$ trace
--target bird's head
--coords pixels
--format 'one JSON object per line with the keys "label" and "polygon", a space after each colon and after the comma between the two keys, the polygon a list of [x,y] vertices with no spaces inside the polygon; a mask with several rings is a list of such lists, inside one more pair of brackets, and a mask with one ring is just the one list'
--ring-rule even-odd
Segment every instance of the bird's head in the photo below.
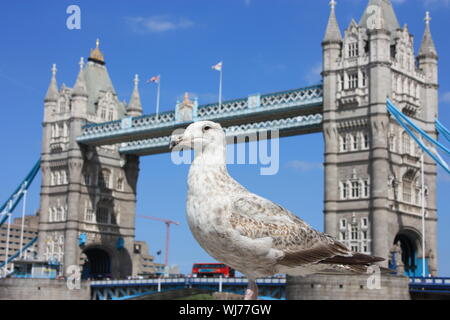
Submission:
{"label": "bird's head", "polygon": [[226,140],[225,133],[220,124],[210,121],[201,121],[190,124],[183,134],[179,135],[172,135],[170,143],[170,148],[173,149],[176,147],[180,149],[185,148],[193,149],[196,151],[204,151],[212,148],[210,147],[222,147],[226,146]]}

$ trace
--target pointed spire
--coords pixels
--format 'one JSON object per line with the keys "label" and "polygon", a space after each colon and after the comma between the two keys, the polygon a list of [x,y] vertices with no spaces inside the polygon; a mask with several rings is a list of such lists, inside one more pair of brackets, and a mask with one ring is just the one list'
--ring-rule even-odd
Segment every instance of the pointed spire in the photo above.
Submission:
{"label": "pointed spire", "polygon": [[327,27],[323,41],[325,43],[339,43],[342,41],[342,37],[335,13],[335,8],[337,3],[335,0],[331,0],[330,2],[331,12],[329,18]]}
{"label": "pointed spire", "polygon": [[87,97],[88,96],[86,82],[84,74],[84,59],[82,56],[80,59],[79,66],[80,64],[80,69],[76,82],[74,86],[72,95],[75,96],[83,96]]}
{"label": "pointed spire", "polygon": [[130,103],[129,103],[127,112],[128,114],[129,115],[133,117],[137,117],[142,115],[142,106],[138,87],[139,81],[139,76],[136,74],[134,78],[134,89],[132,95],[130,99]]}
{"label": "pointed spire", "polygon": [[421,46],[419,52],[419,58],[423,57],[427,57],[436,58],[438,57],[436,49],[431,33],[430,25],[431,17],[429,12],[427,10],[426,15],[424,20],[425,22],[425,30]]}
{"label": "pointed spire", "polygon": [[51,72],[52,70],[52,76],[50,84],[45,97],[45,101],[57,101],[59,96],[57,83],[56,79],[56,75],[57,71],[56,64],[53,64],[52,67]]}

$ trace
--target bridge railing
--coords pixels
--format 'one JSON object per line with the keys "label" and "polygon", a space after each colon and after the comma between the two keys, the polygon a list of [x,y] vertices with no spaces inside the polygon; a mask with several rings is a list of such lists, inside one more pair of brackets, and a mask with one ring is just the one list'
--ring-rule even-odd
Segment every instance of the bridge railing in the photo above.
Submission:
{"label": "bridge railing", "polygon": [[413,277],[409,278],[410,285],[419,285],[424,286],[422,285],[429,286],[444,286],[450,288],[450,278],[444,277],[432,277],[428,278],[416,277]]}
{"label": "bridge railing", "polygon": [[[316,86],[262,95],[252,95],[247,98],[225,101],[221,104],[216,103],[199,106],[193,114],[193,121],[200,120],[219,120],[225,118],[230,118],[267,112],[274,112],[278,110],[287,110],[292,107],[320,105],[323,101],[323,86],[317,84]],[[126,118],[119,120],[104,123],[92,124],[88,124],[82,128],[82,134],[77,140],[82,143],[87,143],[93,139],[125,135],[131,132],[138,134],[143,131],[147,132],[151,130],[167,129],[184,123],[177,120],[176,111],[171,111],[155,115],[145,115],[133,118]]]}
{"label": "bridge railing", "polygon": [[[206,284],[216,284],[221,283],[225,285],[227,284],[234,285],[248,285],[248,278],[185,278],[167,278],[149,279],[127,280],[111,280],[91,281],[90,284],[93,287],[128,286],[153,285],[161,284],[164,285],[170,285],[183,284],[187,285]],[[258,285],[274,285],[278,284],[282,285],[286,284],[286,278],[261,278],[256,281]]]}

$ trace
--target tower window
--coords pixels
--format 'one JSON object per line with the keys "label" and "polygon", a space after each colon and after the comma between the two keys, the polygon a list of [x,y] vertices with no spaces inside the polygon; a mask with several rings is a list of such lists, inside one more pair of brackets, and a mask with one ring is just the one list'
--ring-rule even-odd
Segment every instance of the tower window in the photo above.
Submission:
{"label": "tower window", "polygon": [[348,137],[349,136],[345,135],[341,137],[342,141],[341,146],[341,150],[343,151],[347,151],[348,149]]}
{"label": "tower window", "polygon": [[343,182],[342,185],[342,199],[347,199],[349,195],[349,187],[347,182]]}
{"label": "tower window", "polygon": [[358,240],[358,229],[355,225],[353,228],[352,226],[351,233],[351,240]]}
{"label": "tower window", "polygon": [[124,179],[121,177],[117,179],[117,190],[122,191],[123,191],[124,183]]}
{"label": "tower window", "polygon": [[366,180],[363,183],[364,188],[363,189],[363,196],[366,198],[370,197],[369,196],[369,182],[370,181]]}
{"label": "tower window", "polygon": [[[347,220],[345,219],[341,219],[340,222],[340,227],[341,229],[345,229],[347,225]],[[345,236],[344,237],[345,239]]]}
{"label": "tower window", "polygon": [[107,114],[106,108],[102,107],[101,110],[100,115],[101,119],[106,120],[106,112]]}
{"label": "tower window", "polygon": [[358,135],[354,134],[356,135],[352,135],[352,150],[358,150]]}
{"label": "tower window", "polygon": [[362,135],[363,141],[363,145],[364,149],[369,149],[369,134],[366,132],[365,131]]}
{"label": "tower window", "polygon": [[411,141],[409,136],[407,132],[404,132],[402,136],[402,150],[404,154],[410,154],[411,152]]}
{"label": "tower window", "polygon": [[114,111],[112,110],[110,110],[108,114],[108,121],[113,121],[114,119]]}
{"label": "tower window", "polygon": [[367,81],[368,79],[367,74],[364,70],[362,73],[362,86],[365,87],[367,86]]}
{"label": "tower window", "polygon": [[348,88],[350,89],[354,89],[358,87],[358,73],[354,72],[356,73],[353,73],[349,74],[348,81]]}
{"label": "tower window", "polygon": [[98,224],[99,223],[104,224],[108,224],[109,222],[109,212],[108,208],[102,207],[98,207],[96,216]]}
{"label": "tower window", "polygon": [[351,184],[352,188],[351,193],[352,191],[352,198],[357,199],[355,198],[359,198],[360,194],[360,186],[358,181],[353,181]]}
{"label": "tower window", "polygon": [[359,43],[357,42],[353,42],[348,45],[348,56],[351,57],[355,57],[359,56]]}

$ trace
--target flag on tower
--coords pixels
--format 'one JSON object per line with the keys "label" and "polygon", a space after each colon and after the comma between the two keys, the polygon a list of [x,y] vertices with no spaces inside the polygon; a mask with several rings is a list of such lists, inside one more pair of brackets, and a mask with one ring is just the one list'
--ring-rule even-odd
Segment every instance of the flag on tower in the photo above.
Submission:
{"label": "flag on tower", "polygon": [[161,75],[158,75],[151,78],[146,82],[149,83],[156,83],[157,85],[157,90],[156,113],[157,117],[159,117],[160,101],[160,93],[161,79]]}
{"label": "flag on tower", "polygon": [[220,76],[219,91],[219,105],[221,108],[222,102],[222,89],[223,83],[222,85],[223,78],[222,72],[223,72],[222,66],[223,68],[223,61],[222,61],[217,64],[213,66],[212,65],[212,69],[220,72]]}
{"label": "flag on tower", "polygon": [[160,81],[160,75],[156,76],[155,76],[151,78],[146,82],[149,83],[153,83],[151,82],[155,83],[159,83]]}
{"label": "flag on tower", "polygon": [[219,63],[213,66],[212,65],[212,69],[216,70],[217,71],[222,71],[223,62],[219,62]]}

